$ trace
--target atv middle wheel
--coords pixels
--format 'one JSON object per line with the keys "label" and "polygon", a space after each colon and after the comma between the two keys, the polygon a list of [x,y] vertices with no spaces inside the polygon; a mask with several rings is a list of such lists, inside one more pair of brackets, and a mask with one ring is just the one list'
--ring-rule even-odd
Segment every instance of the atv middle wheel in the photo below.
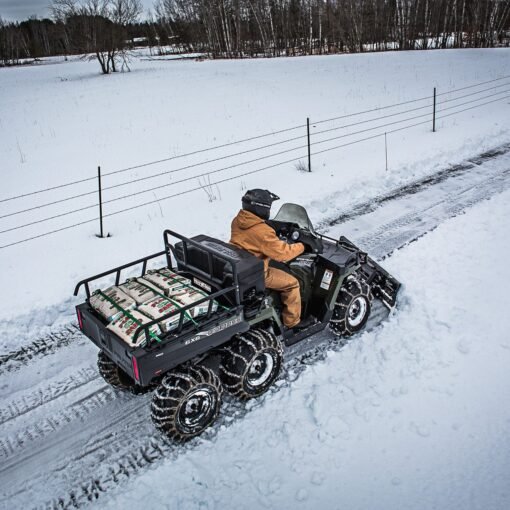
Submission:
{"label": "atv middle wheel", "polygon": [[283,357],[283,349],[275,335],[262,329],[254,329],[236,337],[223,351],[222,361],[220,367],[220,377],[224,387],[233,395],[245,400],[259,396],[269,389],[280,373]]}
{"label": "atv middle wheel", "polygon": [[141,394],[151,390],[153,388],[144,388],[136,384],[134,380],[111,360],[103,351],[99,351],[98,355],[97,364],[100,375],[104,379],[106,383],[119,390],[125,391],[134,394]]}
{"label": "atv middle wheel", "polygon": [[371,302],[373,298],[370,288],[366,283],[354,278],[349,278],[342,286],[338,295],[332,317],[330,321],[330,327],[336,336],[349,336],[362,329],[368,320],[371,310]]}
{"label": "atv middle wheel", "polygon": [[222,387],[218,376],[211,370],[200,365],[183,369],[177,369],[165,376],[153,395],[151,406],[151,417],[156,427],[172,439],[179,440],[188,440],[200,434],[217,419],[221,405]]}

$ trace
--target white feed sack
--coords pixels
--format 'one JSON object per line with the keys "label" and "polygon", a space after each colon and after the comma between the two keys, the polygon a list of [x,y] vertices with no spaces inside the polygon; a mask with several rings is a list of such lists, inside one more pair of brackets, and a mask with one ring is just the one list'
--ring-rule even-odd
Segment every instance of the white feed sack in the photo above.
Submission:
{"label": "white feed sack", "polygon": [[[196,290],[187,289],[186,292],[175,296],[175,300],[176,300],[184,306],[190,305],[208,296],[204,292]],[[194,318],[207,313],[210,301],[209,300],[204,302],[189,309],[189,311]],[[215,312],[218,306],[217,302],[213,300],[212,311]]]}
{"label": "white feed sack", "polygon": [[[117,287],[115,285],[104,290],[94,292],[89,301],[91,306],[106,319],[111,322],[123,314],[122,310],[130,310],[136,308],[136,301]],[[118,307],[111,302],[112,301],[118,305]]]}
{"label": "white feed sack", "polygon": [[[136,301],[137,305],[140,305],[156,297],[156,293],[150,289],[154,286],[149,284],[142,278],[138,279],[132,278],[134,279],[129,279],[123,284],[118,287]],[[159,291],[161,289],[156,289]]]}
{"label": "white feed sack", "polygon": [[166,268],[164,268],[157,271],[150,271],[143,277],[164,291],[164,294],[170,297],[176,296],[186,291],[186,290],[191,284],[190,280],[182,276],[177,274]]}
{"label": "white feed sack", "polygon": [[[141,332],[135,343],[134,336],[137,329],[142,325],[152,321],[152,319],[136,310],[130,310],[128,315],[123,315],[107,326],[107,328],[118,336],[131,347],[136,347],[145,342],[146,336],[144,332]],[[160,335],[161,331],[158,325],[152,325],[150,331],[155,335]],[[154,339],[148,335],[148,341],[149,343]]]}
{"label": "white feed sack", "polygon": [[[158,320],[165,315],[178,310],[183,306],[176,302],[174,304],[171,300],[158,296],[139,307],[140,311],[152,318]],[[164,332],[170,331],[178,326],[181,314],[177,313],[176,315],[166,319],[159,323]],[[190,319],[190,314],[186,313],[184,317],[184,323]]]}

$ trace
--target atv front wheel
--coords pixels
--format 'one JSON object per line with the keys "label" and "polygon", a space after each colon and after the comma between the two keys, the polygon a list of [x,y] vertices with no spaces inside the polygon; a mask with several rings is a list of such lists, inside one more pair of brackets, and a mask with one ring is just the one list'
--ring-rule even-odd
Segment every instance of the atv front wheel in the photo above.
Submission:
{"label": "atv front wheel", "polygon": [[119,367],[106,355],[104,351],[99,351],[98,355],[97,364],[100,375],[108,384],[117,389],[135,394],[141,394],[149,391],[149,388],[143,388],[135,383],[135,381],[125,372]]}
{"label": "atv front wheel", "polygon": [[330,327],[336,336],[349,336],[362,329],[368,320],[371,310],[371,303],[373,296],[369,286],[363,282],[355,278],[351,278],[344,283],[339,292],[336,302],[332,317],[330,321]]}
{"label": "atv front wheel", "polygon": [[188,440],[200,434],[216,420],[221,406],[222,387],[218,376],[209,369],[198,365],[184,369],[177,369],[165,376],[154,392],[151,405],[151,417],[157,429],[164,433],[172,439],[177,440]]}
{"label": "atv front wheel", "polygon": [[283,349],[275,335],[262,329],[254,329],[236,337],[229,345],[224,348],[222,360],[220,367],[220,377],[224,387],[233,395],[245,400],[259,396],[268,390],[280,373],[283,357]]}

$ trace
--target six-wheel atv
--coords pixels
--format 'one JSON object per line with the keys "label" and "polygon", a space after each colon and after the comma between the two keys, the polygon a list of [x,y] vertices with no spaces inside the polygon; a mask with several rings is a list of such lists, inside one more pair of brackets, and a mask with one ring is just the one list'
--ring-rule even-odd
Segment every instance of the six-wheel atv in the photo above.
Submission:
{"label": "six-wheel atv", "polygon": [[[260,396],[272,385],[280,373],[285,349],[329,326],[336,336],[349,336],[363,328],[369,317],[373,300],[378,299],[390,309],[394,307],[400,284],[368,256],[343,236],[338,240],[316,233],[304,208],[294,204],[284,204],[274,219],[268,221],[280,238],[290,243],[305,241],[310,235],[322,241],[322,253],[307,252],[285,264],[274,264],[299,279],[302,300],[302,319],[310,318],[310,327],[297,331],[285,328],[281,321],[281,304],[278,294],[265,289],[263,262],[247,252],[203,234],[190,239],[169,230],[164,231],[165,250],[79,282],[75,290],[76,296],[81,286],[85,286],[87,301],[76,307],[80,329],[99,347],[98,368],[105,381],[114,387],[136,393],[153,390],[151,417],[157,428],[173,439],[184,440],[196,436],[213,423],[219,413],[224,389],[241,400]],[[141,265],[141,277],[147,273],[148,263],[152,264],[164,256],[168,268],[192,281],[194,287],[201,289],[203,297],[194,303],[172,311],[161,318],[138,323],[134,335],[136,346],[129,345],[109,328],[107,321],[91,305],[91,283],[114,275],[116,286],[121,282],[121,272]],[[171,318],[175,319],[175,328],[156,336],[151,328]],[[196,305],[204,305],[204,312],[193,320],[185,320]]]}

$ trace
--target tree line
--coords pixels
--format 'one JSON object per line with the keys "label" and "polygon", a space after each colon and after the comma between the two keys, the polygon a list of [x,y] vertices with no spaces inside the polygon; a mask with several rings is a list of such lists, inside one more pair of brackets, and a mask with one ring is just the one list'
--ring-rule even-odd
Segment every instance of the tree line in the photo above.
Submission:
{"label": "tree line", "polygon": [[214,56],[228,57],[297,55],[388,50],[401,50],[458,47],[493,47],[504,42],[509,28],[510,0],[505,0],[158,0],[156,11],[159,23],[174,31],[190,49],[197,48]]}
{"label": "tree line", "polygon": [[97,59],[104,74],[129,67],[129,50],[135,44],[143,44],[155,48],[160,52],[175,51],[204,53],[213,58],[239,58],[261,56],[271,57],[348,52],[442,48],[486,48],[510,44],[510,0],[157,0],[151,18],[141,21],[142,7],[139,0],[53,0],[51,19],[29,19],[20,23],[7,23],[0,18],[0,62],[4,65],[18,64],[24,59],[34,59],[56,55],[91,55]]}

